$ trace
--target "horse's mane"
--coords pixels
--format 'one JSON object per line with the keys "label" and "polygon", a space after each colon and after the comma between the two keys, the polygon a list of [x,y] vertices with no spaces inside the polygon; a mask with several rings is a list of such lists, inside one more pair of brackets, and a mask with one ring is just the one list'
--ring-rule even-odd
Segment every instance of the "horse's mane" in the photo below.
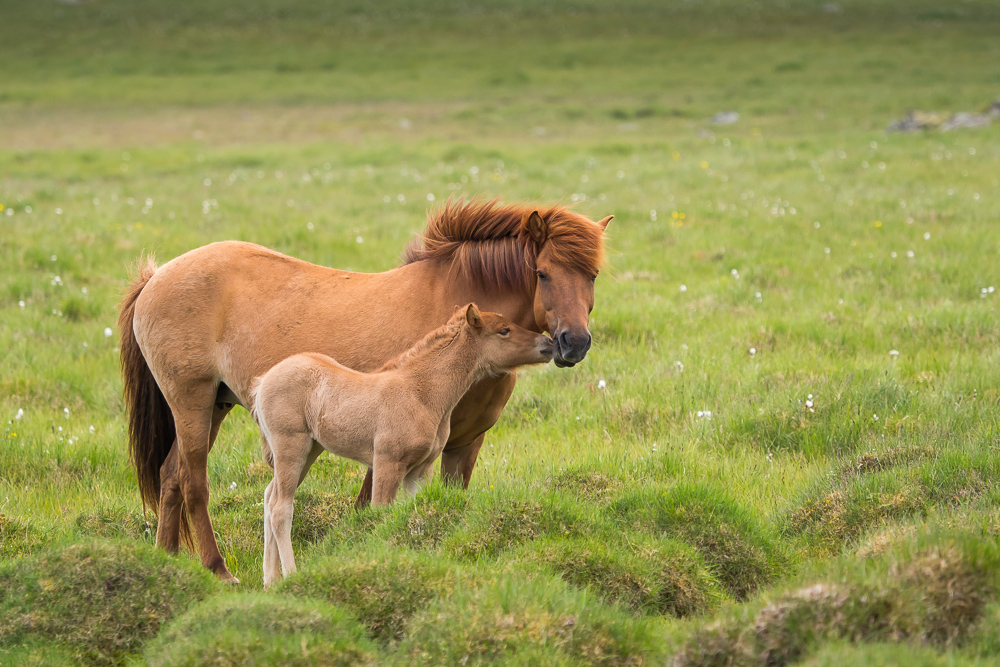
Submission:
{"label": "horse's mane", "polygon": [[403,367],[410,361],[420,356],[434,348],[443,347],[451,343],[460,332],[465,320],[464,312],[461,317],[454,316],[445,324],[429,333],[410,348],[394,359],[387,362],[374,372],[381,372],[395,370]]}
{"label": "horse's mane", "polygon": [[596,274],[603,261],[603,229],[595,223],[563,206],[542,208],[474,199],[469,201],[449,199],[443,208],[428,216],[428,224],[423,234],[406,249],[405,264],[426,260],[451,262],[454,269],[462,272],[472,280],[491,290],[500,291],[514,289],[530,291],[535,284],[535,261],[541,250],[524,228],[526,218],[536,209],[547,225],[548,231],[545,243],[555,263],[589,274]]}

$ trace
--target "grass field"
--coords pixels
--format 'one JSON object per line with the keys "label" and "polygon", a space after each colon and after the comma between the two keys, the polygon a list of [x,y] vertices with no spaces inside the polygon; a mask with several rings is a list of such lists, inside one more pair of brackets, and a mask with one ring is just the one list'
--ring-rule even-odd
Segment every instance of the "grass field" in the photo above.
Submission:
{"label": "grass field", "polygon": [[[487,2],[266,2],[0,2],[0,560],[0,664],[362,664],[987,665],[1000,657],[1000,320],[1000,127],[886,134],[886,125],[909,110],[981,112],[1000,94],[1000,3],[776,0]],[[130,264],[147,250],[163,261],[214,240],[242,238],[324,265],[366,271],[391,269],[434,205],[462,194],[570,204],[595,219],[614,213],[592,321],[594,348],[581,366],[528,370],[486,444],[467,493],[433,484],[414,499],[383,510],[351,511],[364,471],[353,463],[323,456],[298,494],[293,536],[301,572],[270,594],[261,593],[262,495],[269,478],[255,425],[244,410],[233,412],[209,460],[213,516],[221,549],[241,586],[217,585],[189,553],[170,558],[152,548],[156,518],[143,514],[127,452],[114,322]],[[709,122],[722,110],[741,114],[730,126]]]}

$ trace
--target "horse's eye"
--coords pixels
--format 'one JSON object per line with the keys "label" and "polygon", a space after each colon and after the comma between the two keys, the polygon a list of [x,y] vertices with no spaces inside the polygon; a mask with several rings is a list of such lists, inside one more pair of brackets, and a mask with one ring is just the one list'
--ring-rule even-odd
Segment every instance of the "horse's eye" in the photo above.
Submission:
{"label": "horse's eye", "polygon": [[548,282],[549,278],[548,274],[543,271],[540,270],[536,272],[538,277],[540,281],[544,282]]}
{"label": "horse's eye", "polygon": [[508,336],[511,330],[510,329],[505,327],[499,330],[498,333],[501,336]]}
{"label": "horse's eye", "polygon": [[598,276],[595,274],[590,278],[591,280],[591,282],[596,282],[596,280]]}

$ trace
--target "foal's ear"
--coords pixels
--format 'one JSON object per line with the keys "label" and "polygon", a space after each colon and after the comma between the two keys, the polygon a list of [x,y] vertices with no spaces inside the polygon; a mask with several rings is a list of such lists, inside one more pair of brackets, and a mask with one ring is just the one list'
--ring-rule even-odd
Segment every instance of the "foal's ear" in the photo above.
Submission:
{"label": "foal's ear", "polygon": [[547,239],[548,229],[548,225],[540,215],[536,209],[528,215],[523,224],[524,229],[530,236],[538,246],[543,245]]}
{"label": "foal's ear", "polygon": [[614,215],[608,215],[597,223],[601,228],[605,230],[610,222],[614,217]]}
{"label": "foal's ear", "polygon": [[474,303],[470,303],[466,310],[466,320],[469,325],[475,329],[481,329],[485,326],[480,311]]}

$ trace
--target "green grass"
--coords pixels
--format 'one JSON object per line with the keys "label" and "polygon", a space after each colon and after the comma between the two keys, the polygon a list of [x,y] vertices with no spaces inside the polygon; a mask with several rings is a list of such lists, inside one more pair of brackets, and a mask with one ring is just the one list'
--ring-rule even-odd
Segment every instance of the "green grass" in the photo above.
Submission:
{"label": "green grass", "polygon": [[[1000,264],[1000,125],[946,133],[886,134],[886,124],[910,110],[979,112],[1000,96],[1000,2],[841,1],[837,13],[817,0],[464,2],[458,0],[314,3],[269,1],[28,3],[0,1],[0,305],[0,577],[0,662],[15,664],[195,664],[211,651],[229,661],[406,664],[713,664],[978,665],[997,661],[998,608],[1000,337]],[[269,478],[255,425],[244,410],[233,412],[209,460],[214,525],[229,567],[243,582],[235,591],[210,584],[190,553],[171,559],[152,550],[156,519],[142,509],[127,455],[114,323],[129,264],[148,250],[164,261],[213,240],[247,239],[320,264],[363,271],[390,269],[435,204],[460,194],[567,203],[595,219],[611,213],[609,264],[597,282],[593,351],[579,367],[529,369],[485,445],[468,492],[433,484],[413,500],[359,514],[350,509],[364,470],[328,455],[317,461],[297,498],[293,535],[300,572],[273,593],[261,594],[262,494]],[[713,113],[739,111],[732,125],[713,125]],[[233,633],[249,627],[258,644],[240,643]]]}

